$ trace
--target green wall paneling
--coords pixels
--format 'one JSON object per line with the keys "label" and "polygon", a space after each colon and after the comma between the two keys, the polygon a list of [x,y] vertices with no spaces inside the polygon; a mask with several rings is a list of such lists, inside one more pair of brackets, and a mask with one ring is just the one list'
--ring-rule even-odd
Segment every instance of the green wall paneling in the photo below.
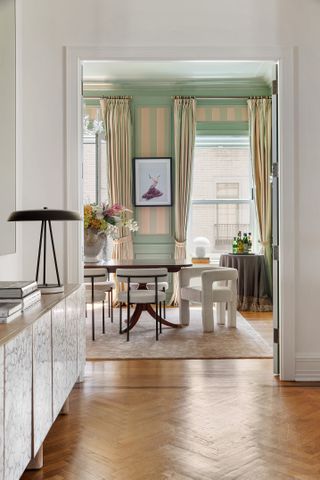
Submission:
{"label": "green wall paneling", "polygon": [[[172,97],[176,95],[205,96],[259,96],[270,95],[270,87],[262,81],[236,80],[221,80],[215,81],[206,80],[202,81],[148,82],[114,82],[106,86],[90,84],[90,90],[84,83],[84,96],[90,96],[127,95],[132,96],[132,114],[134,131],[133,146],[133,156],[172,156],[174,166],[174,145]],[[167,221],[164,223],[164,211],[154,207],[135,208],[134,214],[138,221],[142,218],[148,222],[147,228],[143,228],[144,233],[137,232],[134,236],[135,258],[160,258],[173,258],[174,252],[174,207],[159,207],[166,210]],[[198,99],[197,104],[197,135],[208,135],[212,134],[225,135],[231,134],[240,135],[248,132],[248,122],[245,117],[246,105],[246,99]],[[145,121],[151,120],[146,129],[151,138],[146,142],[143,136],[145,132],[141,132],[141,109],[144,109]],[[158,120],[164,112],[169,124],[164,123],[162,116],[162,128],[166,128],[159,141],[159,132],[153,131],[159,127]],[[85,100],[86,105],[99,106],[99,100]],[[164,109],[160,115],[158,109]],[[160,217],[162,222],[157,222]]]}

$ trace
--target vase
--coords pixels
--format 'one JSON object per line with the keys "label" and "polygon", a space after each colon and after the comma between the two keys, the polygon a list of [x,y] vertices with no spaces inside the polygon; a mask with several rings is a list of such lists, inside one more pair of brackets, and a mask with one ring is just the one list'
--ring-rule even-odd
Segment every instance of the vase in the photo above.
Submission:
{"label": "vase", "polygon": [[103,232],[99,234],[89,229],[84,231],[84,261],[90,263],[95,263],[99,262],[100,258],[100,254],[103,247],[106,241],[106,236]]}

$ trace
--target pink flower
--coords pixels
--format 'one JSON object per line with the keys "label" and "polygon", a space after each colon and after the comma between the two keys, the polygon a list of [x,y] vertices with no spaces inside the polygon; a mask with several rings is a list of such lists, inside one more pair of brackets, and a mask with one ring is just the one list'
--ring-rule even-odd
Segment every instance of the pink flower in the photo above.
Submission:
{"label": "pink flower", "polygon": [[119,213],[123,211],[124,209],[125,208],[121,205],[117,203],[115,204],[111,207],[115,213]]}

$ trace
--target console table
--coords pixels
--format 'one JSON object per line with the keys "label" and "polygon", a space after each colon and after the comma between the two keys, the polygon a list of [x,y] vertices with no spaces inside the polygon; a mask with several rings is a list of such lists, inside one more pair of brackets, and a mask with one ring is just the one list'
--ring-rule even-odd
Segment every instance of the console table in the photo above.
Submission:
{"label": "console table", "polygon": [[41,468],[43,461],[42,444],[48,432],[59,413],[67,413],[68,397],[75,383],[83,378],[85,362],[85,294],[84,285],[67,285],[63,293],[42,296],[41,302],[32,306],[10,323],[0,325],[0,480],[18,480],[26,468]]}
{"label": "console table", "polygon": [[235,268],[238,270],[238,310],[249,311],[257,311],[261,312],[266,311],[272,311],[272,303],[269,290],[265,263],[265,259],[263,255],[247,254],[224,254],[220,256],[220,266]]}

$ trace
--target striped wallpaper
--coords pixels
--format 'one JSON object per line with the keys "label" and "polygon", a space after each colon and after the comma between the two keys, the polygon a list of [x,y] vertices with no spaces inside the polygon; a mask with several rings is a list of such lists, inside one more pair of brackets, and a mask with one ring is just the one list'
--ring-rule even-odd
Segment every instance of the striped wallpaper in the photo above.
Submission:
{"label": "striped wallpaper", "polygon": [[[152,157],[171,156],[171,108],[168,106],[137,106],[135,110],[135,120],[134,124],[135,136],[135,157]],[[166,235],[170,234],[171,217],[170,213],[171,211],[170,207],[136,207],[136,215],[139,226],[139,234],[150,235]]]}
{"label": "striped wallpaper", "polygon": [[239,122],[248,121],[248,110],[247,106],[243,105],[225,106],[227,105],[217,106],[211,106],[198,106],[196,109],[196,118],[197,122],[235,122]]}
{"label": "striped wallpaper", "polygon": [[[158,157],[163,156],[174,157],[172,114],[172,103],[166,99],[166,105],[151,105],[140,103],[136,105],[133,103],[134,157]],[[135,213],[136,218],[139,223],[139,230],[138,235],[172,235],[172,219],[171,217],[173,209],[170,207],[137,207]],[[248,121],[248,113],[246,105],[199,105],[196,109],[196,121],[200,123],[203,122],[244,122]],[[96,106],[86,106],[84,110],[90,119],[100,119],[100,109]],[[138,101],[141,102],[141,96]]]}

